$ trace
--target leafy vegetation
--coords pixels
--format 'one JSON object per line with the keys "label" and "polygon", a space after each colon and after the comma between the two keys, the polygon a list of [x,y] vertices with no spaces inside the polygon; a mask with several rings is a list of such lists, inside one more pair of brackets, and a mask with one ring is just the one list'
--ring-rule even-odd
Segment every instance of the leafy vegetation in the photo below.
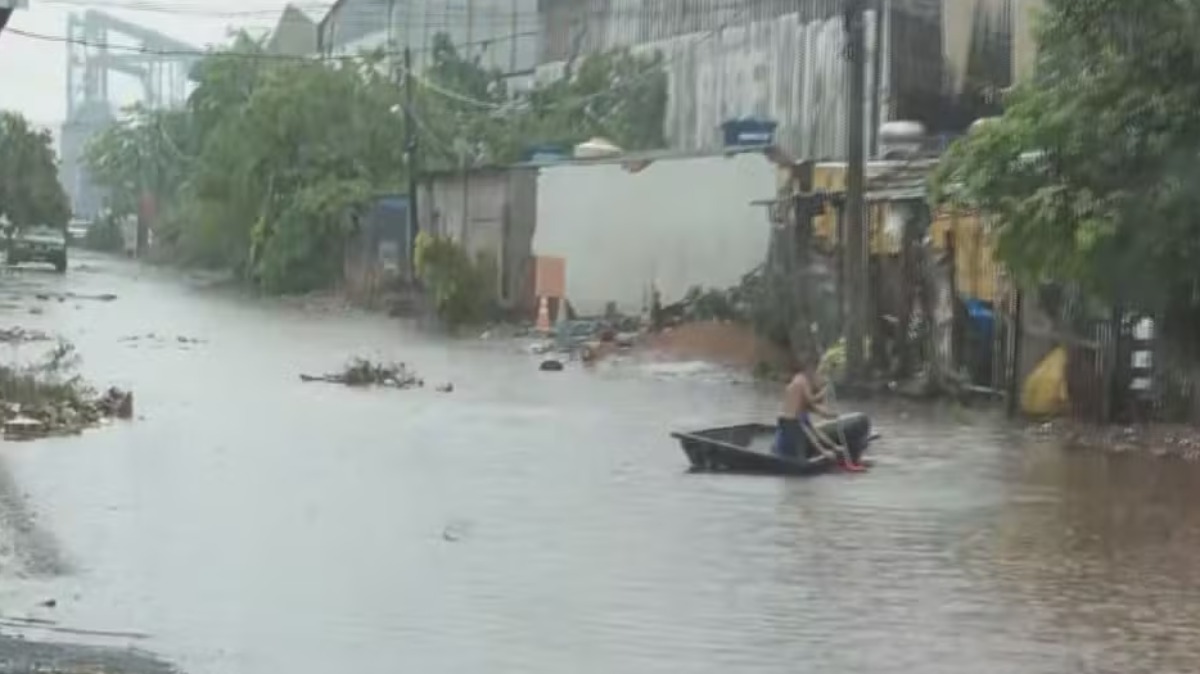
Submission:
{"label": "leafy vegetation", "polygon": [[487,310],[486,273],[484,266],[471,260],[467,252],[450,238],[421,231],[415,241],[414,266],[417,275],[431,296],[437,313],[450,329],[479,320]]}
{"label": "leafy vegetation", "polygon": [[1004,116],[982,125],[952,148],[937,177],[934,201],[959,199],[988,213],[994,220],[1000,258],[1026,282],[1069,282],[1083,288],[1093,297],[1166,315],[1166,336],[1178,343],[1198,344],[1200,335],[1200,192],[1193,183],[1200,174],[1200,31],[1200,0],[1051,0],[1041,20],[1039,72],[1033,81],[1012,93]]}
{"label": "leafy vegetation", "polygon": [[526,147],[532,144],[572,145],[600,135],[627,149],[659,148],[666,144],[663,133],[667,99],[667,77],[660,54],[641,56],[624,49],[591,56],[569,74],[527,92],[509,93],[500,71],[487,71],[460,56],[444,34],[434,40],[432,64],[423,77],[438,87],[465,94],[460,97],[424,95],[418,105],[427,162],[434,168],[457,167],[469,163],[507,163],[518,161]]}
{"label": "leafy vegetation", "polygon": [[[336,283],[341,273],[343,248],[364,208],[377,194],[405,192],[408,174],[402,77],[381,53],[334,61],[272,58],[264,52],[262,43],[240,34],[229,46],[200,61],[193,74],[197,87],[182,111],[151,111],[137,108],[90,143],[85,159],[94,177],[110,194],[109,205],[116,216],[134,213],[148,196],[156,204],[155,243],[167,257],[181,263],[229,267],[266,292],[304,292]],[[634,149],[661,145],[667,83],[659,60],[618,52],[587,58],[573,75],[525,93],[510,92],[500,73],[487,70],[457,53],[446,36],[436,38],[430,65],[418,79],[413,109],[423,168],[460,167],[517,160],[526,145],[542,142],[577,142],[598,134]],[[430,261],[425,269],[438,283],[449,322],[464,320],[476,310],[461,299],[461,288],[472,284],[470,273],[452,283]]]}
{"label": "leafy vegetation", "polygon": [[0,116],[0,217],[6,218],[11,225],[17,228],[41,225],[65,227],[70,217],[69,201],[58,179],[55,155],[50,132],[36,130],[19,114],[4,111]]}

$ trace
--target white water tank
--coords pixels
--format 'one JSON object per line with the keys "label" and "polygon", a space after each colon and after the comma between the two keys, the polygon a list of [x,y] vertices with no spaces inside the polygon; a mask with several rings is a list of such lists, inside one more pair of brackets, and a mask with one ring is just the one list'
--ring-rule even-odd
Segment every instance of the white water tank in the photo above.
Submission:
{"label": "white water tank", "polygon": [[595,159],[616,156],[621,154],[622,150],[614,144],[606,139],[597,137],[576,145],[574,153],[576,158],[583,159]]}
{"label": "white water tank", "polygon": [[916,121],[898,120],[885,123],[880,127],[879,134],[880,153],[883,159],[909,159],[920,155],[926,143],[927,133],[924,125]]}
{"label": "white water tank", "polygon": [[995,117],[986,117],[975,120],[968,129],[968,134],[976,132],[985,127],[998,121],[1001,118]]}

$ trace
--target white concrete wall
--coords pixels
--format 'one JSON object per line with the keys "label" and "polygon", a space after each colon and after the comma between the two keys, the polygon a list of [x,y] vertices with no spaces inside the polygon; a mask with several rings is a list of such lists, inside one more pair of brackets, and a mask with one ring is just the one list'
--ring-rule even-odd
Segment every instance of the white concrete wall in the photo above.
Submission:
{"label": "white concrete wall", "polygon": [[636,313],[642,310],[652,282],[659,288],[664,304],[679,300],[692,285],[723,288],[739,283],[743,275],[765,262],[770,235],[767,208],[749,203],[775,197],[776,168],[761,154],[745,154],[732,157],[716,156],[658,160],[636,175],[616,164],[565,165],[542,168],[537,185],[537,212],[533,248],[535,255],[565,256],[568,300],[583,314],[602,314],[606,303],[613,300],[624,313]]}

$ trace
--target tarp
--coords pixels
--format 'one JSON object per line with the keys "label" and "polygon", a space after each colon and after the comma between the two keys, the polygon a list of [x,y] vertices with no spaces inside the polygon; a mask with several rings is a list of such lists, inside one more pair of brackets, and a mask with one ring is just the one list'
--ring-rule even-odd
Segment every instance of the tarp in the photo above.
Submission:
{"label": "tarp", "polygon": [[1060,346],[1051,351],[1039,364],[1024,382],[1021,398],[1021,408],[1026,415],[1037,417],[1057,416],[1066,411],[1069,400],[1066,381],[1068,354],[1065,348]]}

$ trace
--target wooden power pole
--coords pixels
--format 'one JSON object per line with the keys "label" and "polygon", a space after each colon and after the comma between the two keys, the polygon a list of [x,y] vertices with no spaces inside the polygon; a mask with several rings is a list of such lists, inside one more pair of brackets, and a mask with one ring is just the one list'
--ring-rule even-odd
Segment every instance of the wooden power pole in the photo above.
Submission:
{"label": "wooden power pole", "polygon": [[848,311],[846,331],[846,363],[849,380],[861,382],[865,374],[865,350],[864,339],[868,322],[868,305],[866,293],[867,262],[868,258],[864,200],[865,180],[865,103],[866,99],[865,70],[866,63],[864,17],[865,0],[845,0],[845,25],[849,65],[849,78],[847,136],[846,214],[845,267],[847,286]]}

